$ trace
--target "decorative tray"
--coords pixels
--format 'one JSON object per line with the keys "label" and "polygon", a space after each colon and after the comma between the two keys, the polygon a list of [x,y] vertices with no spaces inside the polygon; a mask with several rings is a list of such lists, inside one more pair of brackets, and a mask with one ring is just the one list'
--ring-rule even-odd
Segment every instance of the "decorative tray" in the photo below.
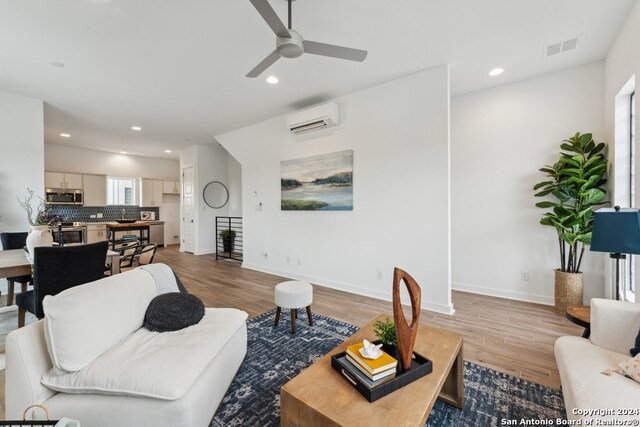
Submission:
{"label": "decorative tray", "polygon": [[411,367],[408,369],[402,369],[400,360],[396,369],[396,376],[390,380],[371,386],[372,382],[346,359],[346,352],[342,352],[331,356],[331,366],[349,383],[371,403],[432,372],[432,361],[414,351]]}

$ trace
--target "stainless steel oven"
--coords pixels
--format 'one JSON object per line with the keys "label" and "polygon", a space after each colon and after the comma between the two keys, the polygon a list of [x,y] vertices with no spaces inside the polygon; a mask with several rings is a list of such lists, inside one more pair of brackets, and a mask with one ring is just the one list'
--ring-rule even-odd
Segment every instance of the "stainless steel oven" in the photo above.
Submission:
{"label": "stainless steel oven", "polygon": [[62,227],[51,227],[54,242],[60,245],[77,245],[86,243],[87,229],[86,224],[82,223],[63,223]]}
{"label": "stainless steel oven", "polygon": [[83,189],[61,189],[47,188],[45,191],[45,203],[49,205],[83,205]]}

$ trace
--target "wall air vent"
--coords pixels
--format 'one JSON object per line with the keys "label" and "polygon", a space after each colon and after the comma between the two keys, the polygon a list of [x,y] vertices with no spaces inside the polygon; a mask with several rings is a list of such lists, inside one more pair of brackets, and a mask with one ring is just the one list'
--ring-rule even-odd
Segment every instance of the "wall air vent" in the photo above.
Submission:
{"label": "wall air vent", "polygon": [[294,134],[300,134],[338,125],[340,121],[339,105],[335,103],[328,103],[295,113],[287,117],[287,125],[290,131]]}
{"label": "wall air vent", "polygon": [[577,37],[573,37],[566,40],[556,42],[543,46],[543,58],[549,58],[547,57],[557,56],[576,49],[578,44],[579,38]]}

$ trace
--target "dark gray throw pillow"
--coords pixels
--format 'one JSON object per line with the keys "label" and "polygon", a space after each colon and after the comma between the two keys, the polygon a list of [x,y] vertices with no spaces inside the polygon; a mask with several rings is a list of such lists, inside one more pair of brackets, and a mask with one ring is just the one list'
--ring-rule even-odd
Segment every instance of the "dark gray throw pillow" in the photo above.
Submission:
{"label": "dark gray throw pillow", "polygon": [[631,355],[634,357],[640,353],[640,329],[639,332],[636,338],[635,343],[635,347],[631,349],[630,350]]}
{"label": "dark gray throw pillow", "polygon": [[152,300],[146,311],[143,326],[149,330],[155,332],[166,332],[179,330],[198,323],[204,315],[205,309],[203,302],[195,296],[187,293],[175,292],[158,295]]}

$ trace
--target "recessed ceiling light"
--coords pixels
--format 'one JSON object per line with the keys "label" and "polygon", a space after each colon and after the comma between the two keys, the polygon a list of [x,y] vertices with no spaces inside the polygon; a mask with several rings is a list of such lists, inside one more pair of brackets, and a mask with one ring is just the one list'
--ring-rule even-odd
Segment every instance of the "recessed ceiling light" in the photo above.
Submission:
{"label": "recessed ceiling light", "polygon": [[493,76],[497,76],[503,73],[504,71],[504,69],[500,68],[493,68],[488,74],[493,77]]}
{"label": "recessed ceiling light", "polygon": [[57,68],[64,68],[65,66],[65,64],[61,62],[57,62],[57,61],[55,62],[51,62],[50,65]]}
{"label": "recessed ceiling light", "polygon": [[131,129],[135,131],[141,131],[142,129],[141,127],[137,126],[131,126]]}
{"label": "recessed ceiling light", "polygon": [[120,151],[120,154],[127,154],[127,152],[125,151]]}
{"label": "recessed ceiling light", "polygon": [[170,150],[164,150],[165,153],[172,153],[172,151]]}
{"label": "recessed ceiling light", "polygon": [[277,84],[279,81],[280,80],[276,77],[272,75],[265,80],[269,83],[272,84]]}
{"label": "recessed ceiling light", "polygon": [[71,135],[67,133],[61,133],[60,136],[64,138],[70,138]]}

